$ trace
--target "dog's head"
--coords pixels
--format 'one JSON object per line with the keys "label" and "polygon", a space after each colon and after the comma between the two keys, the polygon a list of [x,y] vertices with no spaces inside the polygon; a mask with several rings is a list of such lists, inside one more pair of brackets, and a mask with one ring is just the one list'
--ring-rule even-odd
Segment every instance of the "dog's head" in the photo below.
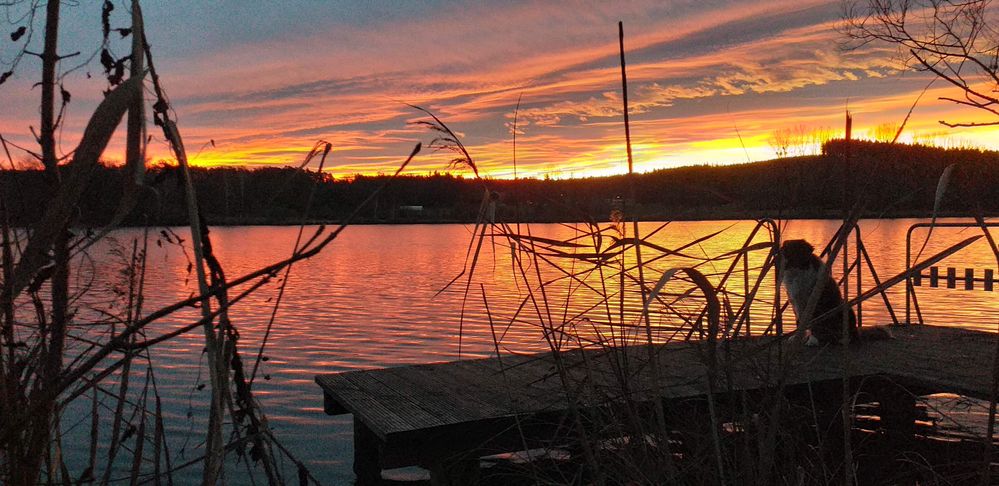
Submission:
{"label": "dog's head", "polygon": [[799,268],[807,268],[814,257],[813,254],[814,247],[805,240],[800,239],[798,240],[788,240],[783,243],[780,251],[784,262],[784,267]]}

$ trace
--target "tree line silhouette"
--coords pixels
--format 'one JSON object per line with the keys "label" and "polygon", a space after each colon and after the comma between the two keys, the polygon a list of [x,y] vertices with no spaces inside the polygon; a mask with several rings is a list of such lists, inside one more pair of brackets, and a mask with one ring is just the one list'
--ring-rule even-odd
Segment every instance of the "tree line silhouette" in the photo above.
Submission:
{"label": "tree line silhouette", "polygon": [[[937,187],[946,166],[956,165],[946,182],[941,215],[955,215],[979,207],[987,214],[999,214],[999,152],[858,141],[833,140],[824,144],[822,154],[727,166],[692,166],[659,170],[642,174],[560,180],[547,179],[477,180],[445,173],[397,178],[358,216],[365,223],[441,222],[468,222],[476,220],[483,198],[483,182],[497,198],[497,221],[606,221],[614,210],[624,210],[627,216],[647,220],[757,218],[809,218],[838,217],[846,206],[859,208],[864,217],[928,216],[932,210]],[[389,176],[362,176],[335,178],[326,173],[290,168],[251,168],[192,168],[193,180],[203,215],[210,224],[294,224],[302,222],[338,222],[354,211]],[[143,199],[126,219],[125,224],[179,225],[187,222],[183,188],[173,166],[161,165],[148,170]],[[43,170],[0,171],[0,188],[7,213],[12,224],[28,224],[39,219],[47,192]],[[81,224],[97,226],[107,223],[117,206],[126,175],[121,168],[107,165],[95,168],[79,210]]]}

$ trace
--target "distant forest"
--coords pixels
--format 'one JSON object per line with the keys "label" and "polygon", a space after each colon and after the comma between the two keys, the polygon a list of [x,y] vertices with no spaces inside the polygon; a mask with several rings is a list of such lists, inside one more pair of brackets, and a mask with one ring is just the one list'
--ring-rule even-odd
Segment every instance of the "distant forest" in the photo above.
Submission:
{"label": "distant forest", "polygon": [[[561,180],[474,180],[448,174],[397,177],[357,215],[357,223],[470,222],[476,219],[487,186],[497,200],[496,220],[512,222],[607,221],[612,210],[623,208],[628,218],[651,220],[757,218],[811,218],[840,217],[845,203],[860,206],[864,217],[929,216],[939,180],[946,166],[955,164],[941,208],[941,215],[961,215],[979,206],[986,214],[999,214],[999,152],[855,141],[848,146],[840,140],[825,143],[822,155],[786,158],[730,166],[691,166],[633,175]],[[209,224],[286,224],[342,221],[387,180],[388,176],[358,176],[340,179],[312,171],[289,168],[214,168],[192,170],[202,214]],[[149,169],[143,201],[126,219],[125,224],[179,225],[187,222],[183,193],[175,168],[164,166]],[[40,217],[47,191],[42,171],[0,171],[0,195],[12,224],[28,224]],[[119,203],[113,191],[122,189],[123,172],[114,166],[95,169],[78,215],[78,224],[95,226],[107,223]],[[311,194],[312,204],[306,218],[304,214]]]}

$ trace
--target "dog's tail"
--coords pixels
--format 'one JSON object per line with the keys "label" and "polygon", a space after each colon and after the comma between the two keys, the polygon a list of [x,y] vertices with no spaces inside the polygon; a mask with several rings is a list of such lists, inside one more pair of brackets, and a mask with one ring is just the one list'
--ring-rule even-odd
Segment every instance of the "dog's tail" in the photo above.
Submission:
{"label": "dog's tail", "polygon": [[894,339],[890,326],[873,326],[869,327],[863,327],[858,329],[859,339],[861,341],[873,341]]}

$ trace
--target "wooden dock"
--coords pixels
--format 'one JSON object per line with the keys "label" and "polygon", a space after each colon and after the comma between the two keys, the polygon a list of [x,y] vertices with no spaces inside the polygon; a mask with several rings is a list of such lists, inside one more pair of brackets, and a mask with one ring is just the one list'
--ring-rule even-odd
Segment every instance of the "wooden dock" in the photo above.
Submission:
{"label": "wooden dock", "polygon": [[[472,360],[320,375],[315,380],[323,390],[326,412],[332,415],[350,413],[354,414],[355,471],[361,483],[378,481],[381,469],[417,465],[430,469],[435,484],[459,484],[474,481],[480,455],[523,449],[533,439],[552,437],[569,408],[610,407],[628,393],[634,402],[648,402],[657,397],[668,403],[707,395],[710,362],[720,371],[711,387],[720,393],[794,387],[810,384],[841,383],[844,375],[858,381],[895,384],[907,390],[907,396],[949,392],[988,400],[991,390],[995,334],[923,325],[893,328],[893,340],[869,341],[854,345],[807,348],[786,339],[768,337],[719,342],[713,354],[705,342],[678,342],[650,347],[642,346]],[[628,390],[622,392],[621,377],[627,377]],[[911,415],[902,420],[912,424]]]}

